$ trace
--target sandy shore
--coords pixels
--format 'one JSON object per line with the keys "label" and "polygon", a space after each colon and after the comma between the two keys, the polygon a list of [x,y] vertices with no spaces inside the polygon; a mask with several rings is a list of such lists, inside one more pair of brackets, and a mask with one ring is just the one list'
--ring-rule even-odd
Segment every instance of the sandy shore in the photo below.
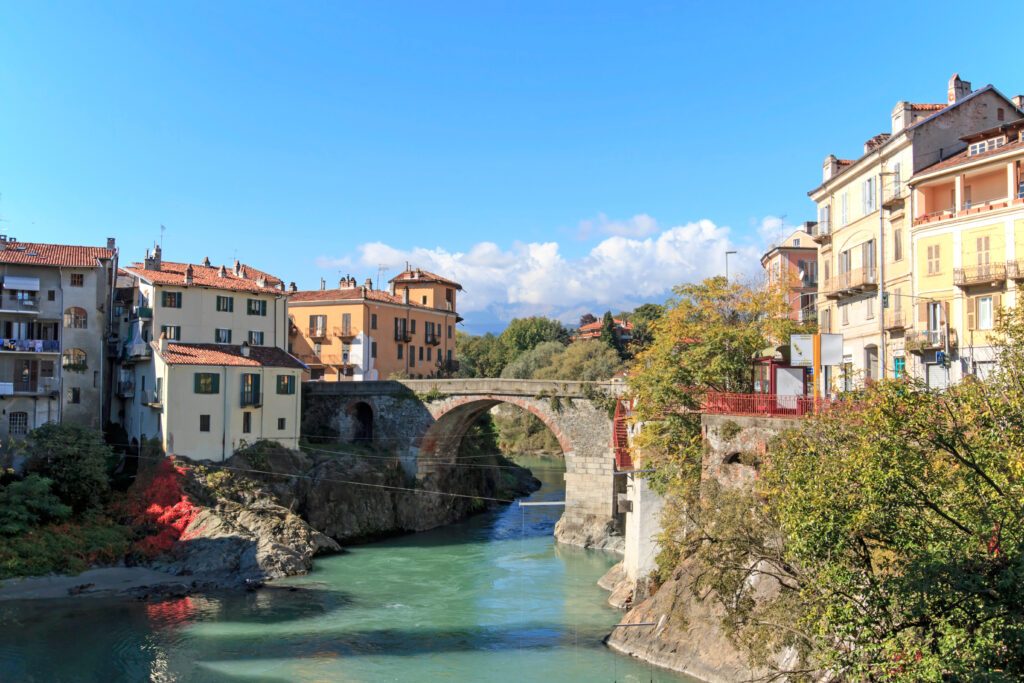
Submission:
{"label": "sandy shore", "polygon": [[32,599],[47,599],[66,598],[74,596],[91,597],[108,597],[128,594],[129,592],[162,586],[179,585],[188,582],[185,578],[141,567],[113,567],[88,570],[76,576],[57,575],[9,579],[0,582],[0,601]]}

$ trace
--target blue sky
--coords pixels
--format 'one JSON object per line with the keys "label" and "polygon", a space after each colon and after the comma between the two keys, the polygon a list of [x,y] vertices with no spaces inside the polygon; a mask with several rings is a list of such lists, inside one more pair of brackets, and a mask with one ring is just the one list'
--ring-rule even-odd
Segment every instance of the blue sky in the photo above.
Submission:
{"label": "blue sky", "polygon": [[789,225],[814,217],[806,192],[818,182],[824,155],[857,156],[865,139],[888,128],[888,114],[897,100],[944,101],[946,81],[955,70],[977,87],[991,82],[1009,96],[1024,91],[1019,42],[1021,3],[987,3],[977,31],[954,3],[805,3],[586,3],[69,3],[7,2],[0,9],[0,231],[28,240],[100,244],[116,235],[125,259],[138,259],[166,225],[165,254],[173,260],[228,262],[236,257],[308,288],[350,271],[361,280],[383,263],[392,272],[409,259],[465,280],[467,330],[492,328],[511,315],[538,312],[564,317],[663,298],[668,285],[720,272],[725,249],[741,250],[732,267],[752,278],[757,254],[780,216]]}

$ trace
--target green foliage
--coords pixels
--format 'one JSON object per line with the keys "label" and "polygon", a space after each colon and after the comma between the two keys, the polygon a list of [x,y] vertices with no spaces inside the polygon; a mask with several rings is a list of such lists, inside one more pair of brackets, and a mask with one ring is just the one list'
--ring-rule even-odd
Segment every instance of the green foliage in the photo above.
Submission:
{"label": "green foliage", "polygon": [[499,406],[497,414],[494,418],[494,423],[498,437],[498,445],[501,451],[507,453],[560,453],[561,449],[556,437],[542,421],[531,413],[514,407]]}
{"label": "green foliage", "polygon": [[622,367],[622,362],[617,352],[598,340],[584,340],[572,343],[559,354],[553,355],[545,366],[538,367],[533,374],[533,379],[552,379],[587,381],[605,381],[613,377]]}
{"label": "green foliage", "polygon": [[114,564],[120,561],[128,551],[132,533],[130,529],[98,516],[89,516],[79,522],[56,524],[30,528],[27,532],[5,539],[0,545],[0,579],[19,576],[43,575],[53,573],[79,573],[96,564]]}
{"label": "green foliage", "polygon": [[616,332],[614,319],[610,311],[606,311],[602,319],[601,331],[600,332],[599,341],[612,348],[618,348],[618,338]]}
{"label": "green foliage", "polygon": [[109,496],[110,488],[109,472],[116,462],[116,457],[99,432],[76,425],[48,423],[30,432],[27,437],[28,471],[41,475],[53,481],[53,489],[59,498],[78,514],[97,509],[103,505]]}
{"label": "green foliage", "polygon": [[501,374],[502,378],[519,379],[532,379],[536,377],[537,371],[556,362],[555,360],[565,352],[567,347],[562,343],[554,341],[544,341],[533,348],[522,353],[505,367]]}
{"label": "green foliage", "polygon": [[580,327],[594,323],[598,321],[598,320],[592,313],[588,312],[581,315],[578,323]]}
{"label": "green foliage", "polygon": [[432,386],[428,391],[416,393],[420,401],[427,402],[442,400],[447,397],[437,386]]}
{"label": "green foliage", "polygon": [[742,431],[742,429],[739,424],[731,420],[727,420],[722,423],[718,430],[721,437],[726,440],[731,440]]}
{"label": "green foliage", "polygon": [[45,523],[65,520],[71,515],[71,508],[61,502],[59,498],[52,492],[52,481],[36,474],[32,474],[22,480],[11,482],[0,487],[0,535],[9,536],[23,534],[33,526]]}
{"label": "green foliage", "polygon": [[490,333],[480,336],[472,336],[457,330],[456,337],[460,366],[457,376],[466,378],[479,377],[499,377],[506,363],[506,355],[504,349],[497,336]]}
{"label": "green foliage", "polygon": [[504,351],[506,362],[510,361],[523,352],[532,349],[542,342],[549,341],[555,341],[566,345],[569,340],[569,332],[559,321],[545,317],[535,316],[533,317],[513,319],[499,337],[499,341]]}

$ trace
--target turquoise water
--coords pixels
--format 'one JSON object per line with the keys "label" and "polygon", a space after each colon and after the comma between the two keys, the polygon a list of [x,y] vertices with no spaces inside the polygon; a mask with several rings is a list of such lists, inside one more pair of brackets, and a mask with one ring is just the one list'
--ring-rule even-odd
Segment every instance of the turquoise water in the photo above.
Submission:
{"label": "turquoise water", "polygon": [[[617,560],[614,555],[554,545],[551,533],[560,509],[511,505],[446,528],[352,548],[347,554],[317,560],[311,574],[280,581],[253,593],[182,598],[157,604],[79,601],[43,602],[0,605],[0,681],[332,681],[355,682],[400,681],[599,681],[664,682],[689,680],[606,650],[601,640],[622,614],[606,605],[607,594],[594,583]],[[560,462],[542,458],[527,463],[546,484],[531,499],[562,499]]]}

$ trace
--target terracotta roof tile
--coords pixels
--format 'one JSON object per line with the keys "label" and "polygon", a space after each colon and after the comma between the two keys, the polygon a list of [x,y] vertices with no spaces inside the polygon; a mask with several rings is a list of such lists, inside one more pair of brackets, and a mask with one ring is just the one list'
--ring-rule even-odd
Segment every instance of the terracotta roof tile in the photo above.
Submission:
{"label": "terracotta roof tile", "polygon": [[245,367],[277,367],[299,369],[306,369],[305,364],[278,347],[257,346],[249,346],[249,357],[242,355],[240,346],[234,345],[168,343],[166,352],[160,354],[158,341],[150,344],[166,363],[173,365],[238,366]]}
{"label": "terracotta roof tile", "polygon": [[[402,297],[383,290],[364,290],[360,287],[353,288],[297,291],[289,294],[289,304],[307,302],[337,301],[341,300],[362,301],[364,298],[369,301],[397,304],[403,304]],[[418,303],[410,301],[409,305],[420,308],[427,308],[431,310],[436,310]]]}
{"label": "terracotta roof tile", "polygon": [[461,284],[449,279],[425,270],[416,268],[403,271],[388,282],[399,283],[428,283],[433,282],[451,286],[461,290],[462,288]]}
{"label": "terracotta roof tile", "polygon": [[63,267],[95,267],[98,259],[112,259],[114,251],[105,248],[54,244],[8,241],[0,244],[0,263]]}
{"label": "terracotta roof tile", "polygon": [[915,178],[938,171],[974,162],[978,160],[999,155],[1015,149],[1019,150],[1024,149],[1024,141],[1018,140],[1011,141],[1000,147],[972,155],[968,155],[968,149],[964,149],[959,153],[923,169],[914,176]]}
{"label": "terracotta roof tile", "polygon": [[938,111],[946,108],[948,105],[944,103],[910,103],[910,109],[914,111]]}
{"label": "terracotta roof tile", "polygon": [[[235,291],[261,293],[283,293],[283,281],[274,276],[244,264],[239,264],[240,272],[236,275],[233,267],[223,266],[219,267],[163,261],[159,270],[149,270],[140,262],[124,268],[125,272],[142,278],[154,284],[165,285],[185,286],[185,271],[190,266],[192,270],[192,286],[208,287]],[[224,276],[220,274],[220,268],[224,268]],[[262,277],[263,285],[259,284]]]}

